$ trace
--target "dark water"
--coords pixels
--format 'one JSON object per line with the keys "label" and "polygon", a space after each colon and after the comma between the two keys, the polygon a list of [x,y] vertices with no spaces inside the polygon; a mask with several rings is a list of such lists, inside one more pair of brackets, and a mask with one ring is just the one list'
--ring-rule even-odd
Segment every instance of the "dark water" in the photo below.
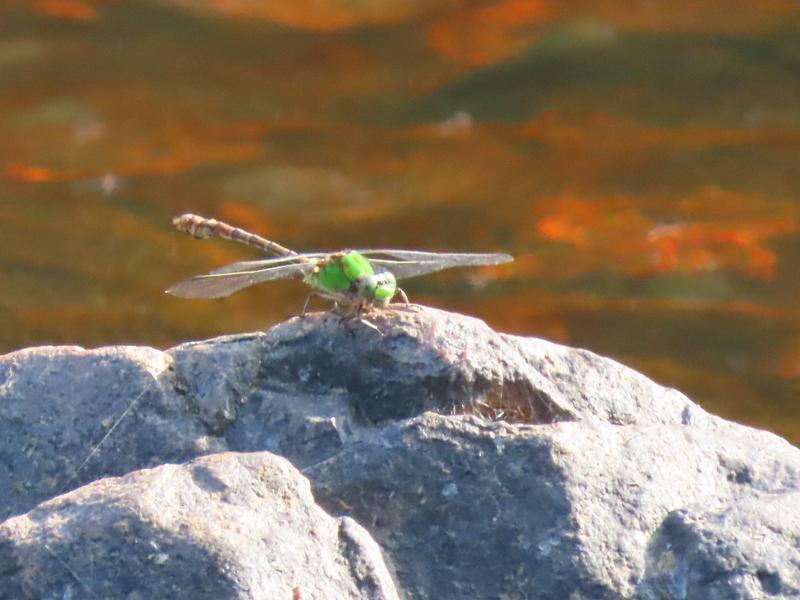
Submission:
{"label": "dark water", "polygon": [[688,7],[665,2],[560,2],[543,0],[358,2],[319,0],[313,2],[28,0],[2,3],[0,18],[0,352],[43,343],[170,345],[184,340],[267,327],[300,308],[306,292],[297,282],[271,283],[219,301],[188,301],[164,296],[162,290],[178,280],[254,254],[229,242],[195,241],[171,230],[170,217],[187,210],[228,220],[300,250],[385,246],[457,251],[508,251],[518,258],[509,267],[448,273],[407,283],[412,300],[479,316],[500,330],[582,346],[618,358],[668,385],[679,387],[714,412],[776,431],[798,443],[800,431],[800,6],[796,1],[747,3],[699,0]]}

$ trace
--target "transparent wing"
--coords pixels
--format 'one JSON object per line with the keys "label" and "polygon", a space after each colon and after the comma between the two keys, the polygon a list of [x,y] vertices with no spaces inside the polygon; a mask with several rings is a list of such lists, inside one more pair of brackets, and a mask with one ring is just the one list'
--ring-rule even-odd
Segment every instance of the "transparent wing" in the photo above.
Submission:
{"label": "transparent wing", "polygon": [[[231,265],[204,275],[196,276],[176,284],[167,289],[166,293],[185,298],[219,298],[228,296],[244,288],[266,281],[289,278],[303,275],[315,266],[313,262],[308,261],[300,263],[280,264],[276,266],[246,271],[220,272]],[[260,261],[244,261],[248,262],[262,262]]]}
{"label": "transparent wing", "polygon": [[275,266],[292,264],[299,265],[306,264],[310,262],[314,263],[320,259],[329,255],[329,253],[319,252],[311,252],[280,257],[243,261],[229,264],[211,271],[207,274],[210,275],[259,270]]}
{"label": "transparent wing", "polygon": [[442,253],[388,249],[372,249],[368,250],[357,250],[362,254],[376,267],[385,269],[393,273],[397,279],[406,279],[432,273],[450,268],[457,267],[496,265],[513,261],[513,257],[507,254],[497,253],[486,254],[478,253]]}

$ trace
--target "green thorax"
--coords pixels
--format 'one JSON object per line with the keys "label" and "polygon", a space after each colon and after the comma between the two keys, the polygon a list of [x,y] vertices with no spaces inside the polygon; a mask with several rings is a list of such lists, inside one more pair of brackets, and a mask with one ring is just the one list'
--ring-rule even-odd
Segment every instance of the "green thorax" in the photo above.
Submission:
{"label": "green thorax", "polygon": [[374,269],[365,257],[353,250],[348,253],[333,255],[321,261],[306,278],[308,284],[322,292],[339,295],[355,291],[363,278],[374,274]]}

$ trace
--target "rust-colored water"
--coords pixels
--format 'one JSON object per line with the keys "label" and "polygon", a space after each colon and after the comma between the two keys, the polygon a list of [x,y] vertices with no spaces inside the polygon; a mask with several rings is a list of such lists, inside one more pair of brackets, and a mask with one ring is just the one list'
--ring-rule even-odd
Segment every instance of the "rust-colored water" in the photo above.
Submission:
{"label": "rust-colored water", "polygon": [[795,0],[737,4],[716,0],[690,3],[521,0],[421,0],[354,2],[343,0],[167,0],[152,3],[111,0],[21,0],[0,5],[0,351],[47,343],[168,345],[194,338],[267,327],[299,309],[306,292],[296,281],[268,284],[219,301],[187,301],[165,296],[161,290],[180,279],[253,254],[229,242],[197,242],[170,230],[171,216],[187,211],[223,218],[301,250],[381,245],[435,250],[508,251],[519,258],[504,268],[454,272],[407,282],[413,300],[480,316],[502,331],[542,336],[617,357],[663,383],[679,387],[714,412],[773,430],[800,443],[800,76],[800,4]]}

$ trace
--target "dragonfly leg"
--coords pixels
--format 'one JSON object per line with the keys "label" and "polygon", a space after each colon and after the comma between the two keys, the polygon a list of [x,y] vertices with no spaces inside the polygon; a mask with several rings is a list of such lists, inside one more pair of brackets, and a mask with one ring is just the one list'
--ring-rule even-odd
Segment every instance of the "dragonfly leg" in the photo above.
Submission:
{"label": "dragonfly leg", "polygon": [[397,292],[401,297],[405,305],[405,306],[409,306],[410,303],[407,295],[403,289],[398,287]]}
{"label": "dragonfly leg", "polygon": [[404,309],[414,312],[416,309],[409,301],[408,297],[403,289],[398,287],[397,290],[397,294],[399,294],[402,300],[404,305]]}
{"label": "dragonfly leg", "polygon": [[299,316],[301,317],[305,317],[307,312],[308,306],[312,297],[319,296],[315,291],[312,291],[307,297],[304,303],[303,307]]}
{"label": "dragonfly leg", "polygon": [[369,304],[365,306],[360,304],[356,313],[346,318],[346,322],[351,323],[356,322],[376,331],[376,332],[382,336],[384,335],[378,327],[377,325],[369,321],[365,316],[369,308]]}
{"label": "dragonfly leg", "polygon": [[374,324],[362,317],[361,317],[356,320],[364,325],[376,331],[379,335],[383,336],[384,335],[380,330],[377,325]]}

